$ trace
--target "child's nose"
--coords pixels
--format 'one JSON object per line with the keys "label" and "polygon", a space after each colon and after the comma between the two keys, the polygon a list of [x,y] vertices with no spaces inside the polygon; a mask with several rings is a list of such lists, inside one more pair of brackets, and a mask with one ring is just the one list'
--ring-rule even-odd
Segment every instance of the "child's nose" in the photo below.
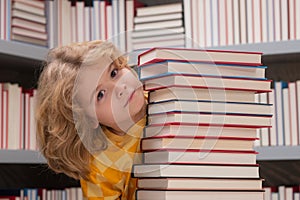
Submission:
{"label": "child's nose", "polygon": [[116,88],[117,95],[118,97],[122,97],[126,91],[127,87],[126,84],[119,84],[121,85],[117,85]]}

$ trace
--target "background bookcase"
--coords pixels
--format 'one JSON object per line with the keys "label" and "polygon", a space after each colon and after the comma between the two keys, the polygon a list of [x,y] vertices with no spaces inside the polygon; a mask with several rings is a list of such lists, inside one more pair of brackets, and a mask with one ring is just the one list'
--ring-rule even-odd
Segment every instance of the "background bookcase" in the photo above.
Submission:
{"label": "background bookcase", "polygon": [[[61,188],[66,187],[79,186],[79,182],[60,174],[56,175],[47,168],[45,161],[39,153],[35,151],[11,150],[0,150],[0,185],[0,189],[9,189],[29,187],[38,187]],[[16,82],[26,88],[30,88],[35,87],[41,65],[48,51],[48,48],[17,42],[0,40],[0,82]],[[252,51],[260,51],[264,53],[262,62],[269,67],[266,73],[267,78],[274,80],[278,80],[291,81],[300,80],[300,40],[292,40],[288,41],[283,41],[238,45],[215,47],[210,48],[217,49]],[[260,168],[261,177],[265,179],[264,185],[268,186],[291,185],[300,185],[300,146],[282,146],[273,146],[271,147],[257,147],[257,151],[260,152],[257,158]],[[179,0],[158,0],[154,1],[144,0],[139,1],[150,6],[152,5],[182,2]]]}
{"label": "background bookcase", "polygon": [[[62,174],[56,174],[50,170],[48,168],[44,159],[39,152],[26,150],[0,150],[0,190],[6,190],[24,188],[38,188],[61,189],[67,187],[79,187],[79,182],[72,179]],[[31,88],[35,87],[40,67],[48,51],[48,49],[44,47],[40,47],[28,44],[10,41],[0,40],[0,60],[1,64],[0,71],[0,82],[12,82],[17,83],[26,88]]]}

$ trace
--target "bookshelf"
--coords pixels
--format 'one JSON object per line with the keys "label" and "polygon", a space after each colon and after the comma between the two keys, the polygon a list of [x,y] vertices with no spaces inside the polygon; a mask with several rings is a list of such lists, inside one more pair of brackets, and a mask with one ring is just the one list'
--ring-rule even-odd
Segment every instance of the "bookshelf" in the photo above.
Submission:
{"label": "bookshelf", "polygon": [[[299,54],[300,56],[299,40],[292,41],[286,41],[262,43],[247,44],[216,47],[212,47],[211,49],[251,51],[258,51],[263,52],[262,63],[269,67],[266,71],[266,77],[274,81],[278,80],[295,81],[300,79],[300,74],[299,67],[300,61]],[[255,150],[260,153],[257,156],[257,162],[260,166],[260,176],[265,179],[264,184],[266,186],[295,185],[299,185],[300,181],[299,173],[300,159],[300,146],[268,146],[264,147],[255,147]]]}
{"label": "bookshelf", "polygon": [[290,54],[299,53],[300,51],[300,40],[287,40],[285,41],[270,42],[260,43],[247,44],[233,45],[225,46],[213,47],[207,48],[210,49],[230,50],[247,51],[256,51],[263,52],[264,56],[268,56],[282,54]]}
{"label": "bookshelf", "polygon": [[16,82],[26,88],[31,88],[35,86],[36,82],[36,77],[38,70],[48,51],[48,49],[44,47],[41,47],[34,45],[17,42],[11,41],[0,40],[0,59],[1,63],[0,72],[0,82]]}
{"label": "bookshelf", "polygon": [[1,159],[0,164],[12,163],[19,164],[24,164],[28,163],[37,164],[45,164],[46,162],[46,161],[42,155],[41,156],[40,152],[31,150],[0,150],[0,155]]}
{"label": "bookshelf", "polygon": [[[0,188],[8,188],[36,186],[43,187],[55,187],[78,186],[78,182],[61,175],[54,175],[51,171],[47,170],[45,159],[37,151],[9,150],[0,150],[0,177],[4,177],[0,182]],[[0,40],[0,60],[1,64],[0,71],[0,81],[6,82],[7,81],[19,82],[23,86],[29,88],[36,85],[37,72],[48,51],[48,48],[19,42]],[[260,51],[264,53],[263,59],[263,63],[269,67],[267,71],[267,77],[273,80],[281,80],[292,81],[300,79],[300,40],[288,40],[282,41],[259,43],[209,47],[209,49],[219,49],[249,51]],[[299,172],[300,164],[300,146],[273,146],[271,147],[258,147],[256,148],[259,153],[257,159],[261,169],[261,174],[266,180],[265,184],[274,186],[282,184],[287,185],[300,184]],[[181,2],[181,0],[161,0],[157,1],[141,0],[140,1],[149,5]],[[58,179],[59,184],[55,184]],[[29,174],[24,175],[25,171]]]}
{"label": "bookshelf", "polygon": [[49,170],[46,164],[28,163],[0,163],[0,177],[1,175],[0,184],[0,190],[16,190],[22,188],[35,188],[60,189],[68,187],[79,187],[79,182],[70,178],[63,174],[56,174]]}
{"label": "bookshelf", "polygon": [[[0,176],[2,177],[0,181],[0,189],[3,190],[9,189],[10,190],[21,188],[54,188],[79,187],[79,182],[72,179],[62,174],[56,174],[49,170],[46,164],[46,161],[38,151],[26,150],[8,150],[0,149]],[[35,87],[38,74],[42,63],[49,49],[48,48],[19,42],[0,40],[0,60],[1,64],[0,71],[0,82],[18,82],[22,87],[29,88]]]}
{"label": "bookshelf", "polygon": [[[2,61],[4,57],[5,59],[5,56],[10,56],[10,58],[24,59],[25,60],[29,62],[30,60],[33,61],[42,61],[45,57],[48,51],[48,48],[19,42],[12,41],[0,40],[0,58]],[[8,61],[14,61],[9,59],[8,59]],[[27,66],[26,64],[25,67]]]}
{"label": "bookshelf", "polygon": [[300,146],[272,146],[268,147],[258,147],[254,148],[260,153],[257,156],[257,161],[274,161],[283,160],[281,161],[288,160],[300,160]]}

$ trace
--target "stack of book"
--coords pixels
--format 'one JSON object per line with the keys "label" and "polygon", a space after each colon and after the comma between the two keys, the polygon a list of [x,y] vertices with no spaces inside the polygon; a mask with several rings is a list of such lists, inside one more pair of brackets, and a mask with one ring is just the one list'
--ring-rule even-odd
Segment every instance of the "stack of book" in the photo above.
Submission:
{"label": "stack of book", "polygon": [[183,21],[183,10],[182,3],[173,3],[171,4],[167,4],[145,7],[138,7],[136,10],[136,15],[134,18],[134,28],[132,34],[132,46],[134,50],[139,49],[149,48],[153,46],[178,47],[185,47],[185,37]]}
{"label": "stack of book", "polygon": [[13,0],[11,8],[12,8],[11,13],[11,40],[14,40],[34,44],[42,46],[47,46],[47,42],[48,38],[46,28],[46,22],[45,1],[39,1],[17,0]]}
{"label": "stack of book", "polygon": [[257,52],[241,52],[169,48],[153,48],[139,55],[138,74],[144,85],[145,90],[149,91],[148,117],[148,123],[144,130],[144,136],[141,141],[141,148],[143,155],[143,164],[133,165],[133,176],[138,178],[138,189],[136,194],[137,200],[164,199],[178,200],[176,199],[227,200],[263,200],[262,180],[259,175],[259,167],[256,161],[257,152],[253,149],[254,143],[257,139],[257,129],[271,126],[272,104],[255,103],[255,94],[270,92],[271,81],[265,78],[265,72],[266,66],[262,66],[261,59],[262,54]]}

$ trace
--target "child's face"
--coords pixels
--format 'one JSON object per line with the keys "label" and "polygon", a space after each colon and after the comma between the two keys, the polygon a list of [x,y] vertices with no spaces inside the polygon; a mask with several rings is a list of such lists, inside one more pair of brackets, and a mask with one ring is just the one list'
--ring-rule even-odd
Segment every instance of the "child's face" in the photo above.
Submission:
{"label": "child's face", "polygon": [[[142,84],[131,70],[127,68],[119,68],[112,64],[107,67],[96,66],[86,70],[87,75],[83,82],[84,86],[80,86],[82,91],[80,97],[83,101],[84,105],[88,105],[88,115],[93,118],[97,117],[97,123],[110,127],[117,132],[123,133],[145,115],[145,101]],[[92,102],[94,102],[94,106],[92,106]],[[95,124],[96,127],[99,124]],[[90,84],[95,83],[97,84]]]}
{"label": "child's face", "polygon": [[98,120],[100,124],[108,126],[116,130],[126,130],[137,121],[145,114],[144,105],[145,107],[145,101],[142,84],[138,80],[134,75],[130,69],[126,68],[121,69],[113,65],[110,65],[99,80],[94,98],[95,98],[95,109]]}

